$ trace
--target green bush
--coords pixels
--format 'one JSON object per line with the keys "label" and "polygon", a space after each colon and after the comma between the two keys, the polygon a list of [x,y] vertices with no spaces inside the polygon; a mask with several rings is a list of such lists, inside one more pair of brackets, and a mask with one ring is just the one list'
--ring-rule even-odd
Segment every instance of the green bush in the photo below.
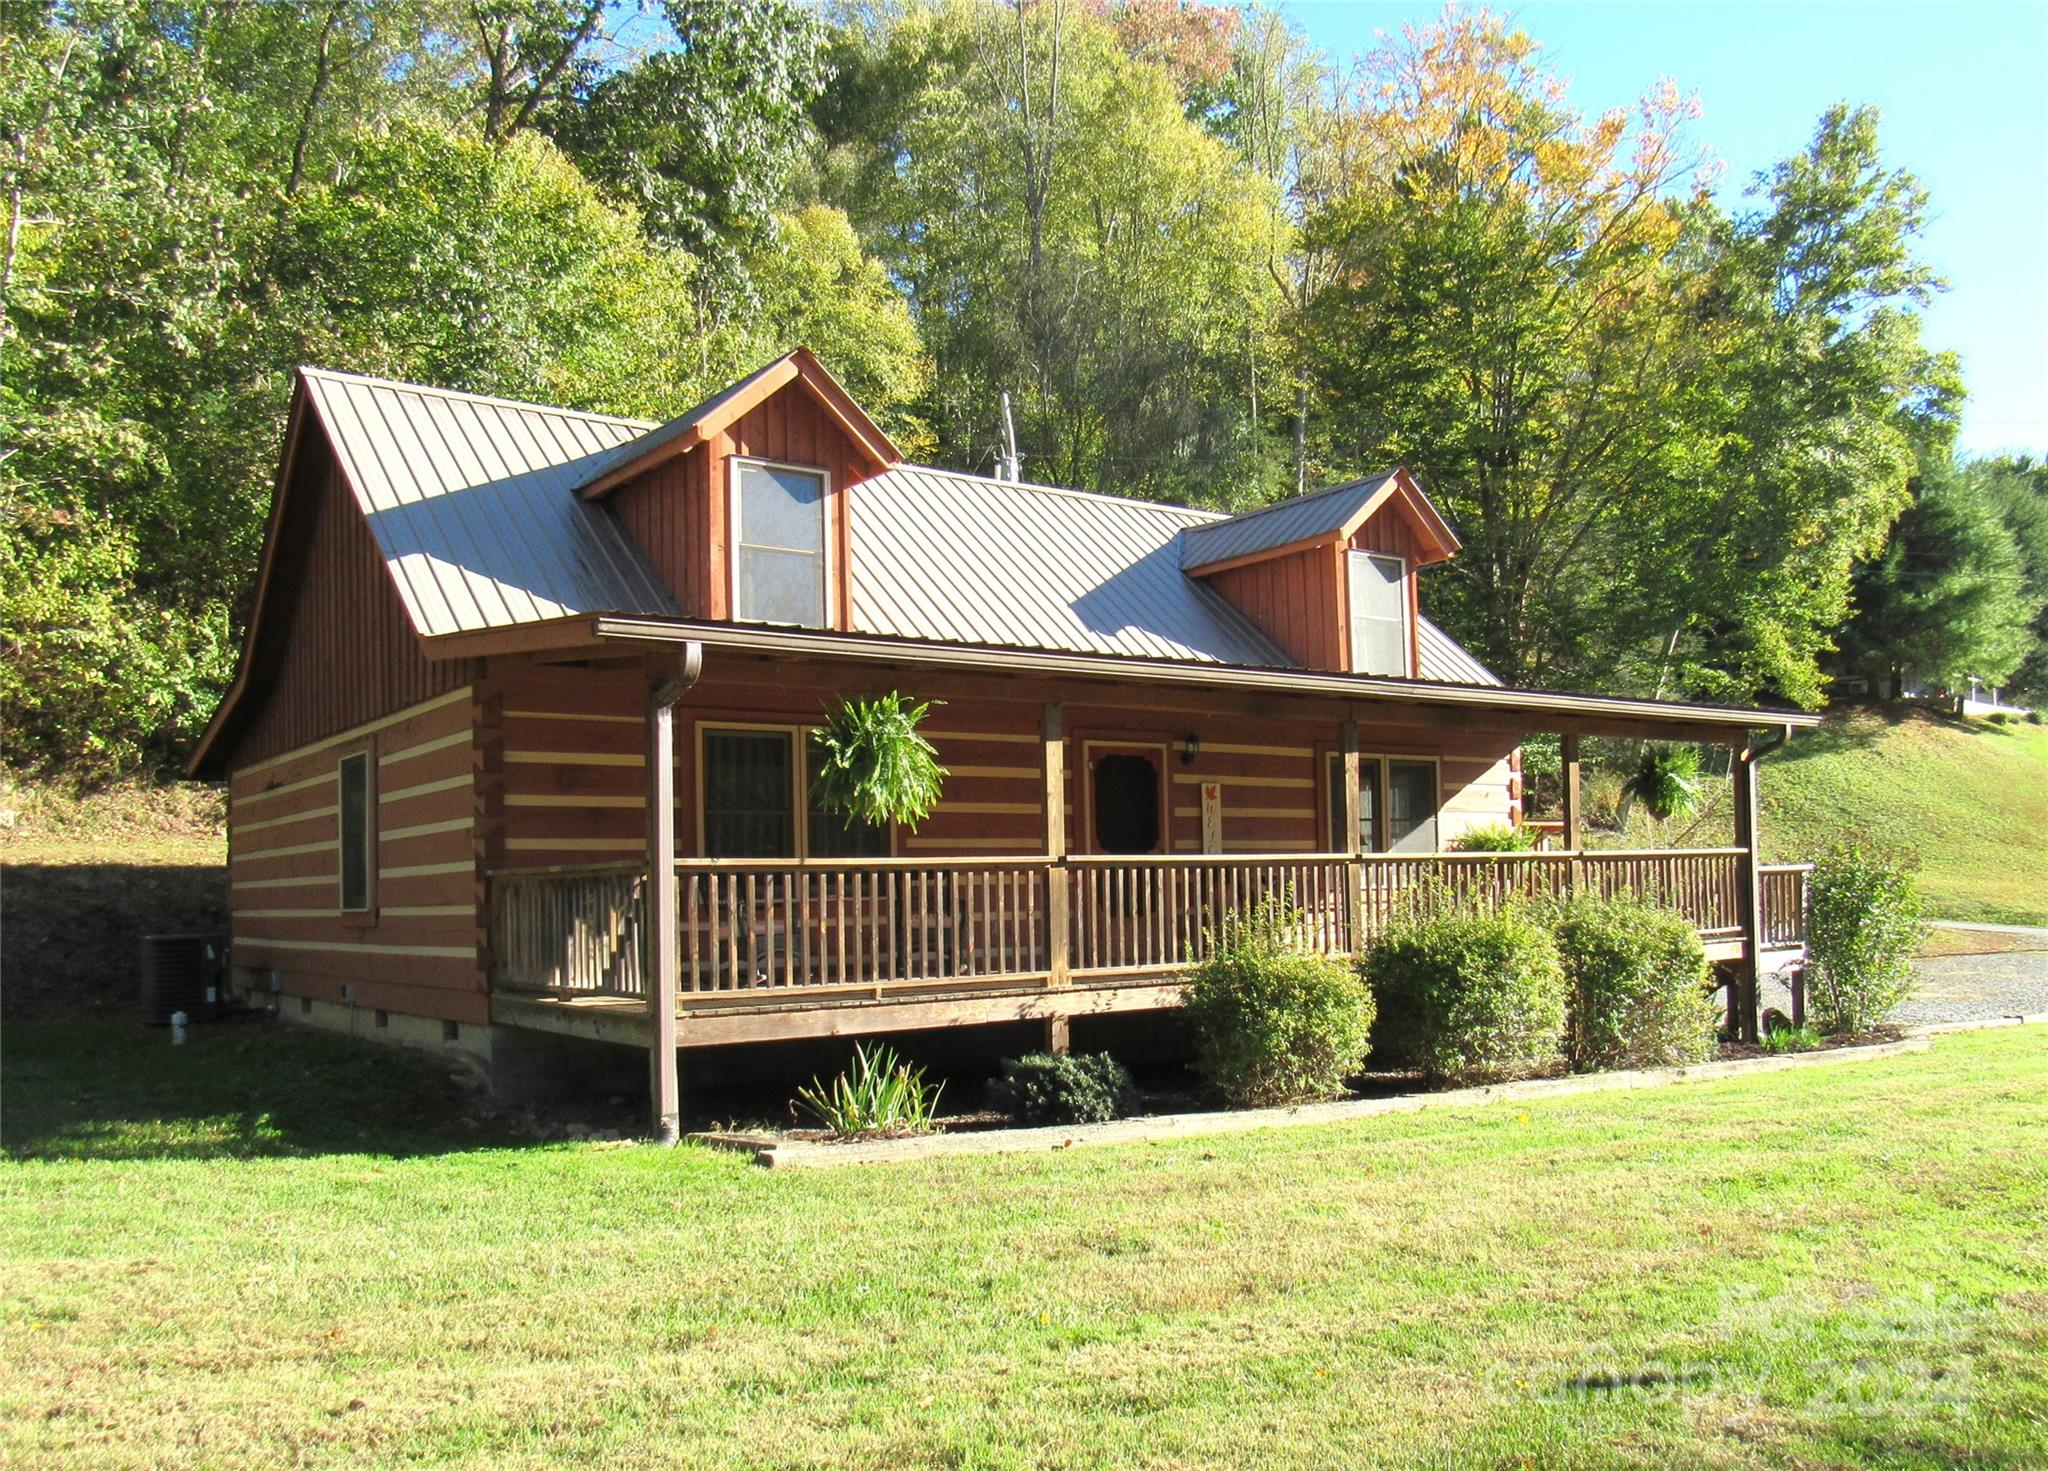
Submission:
{"label": "green bush", "polygon": [[1763,1035],[1760,1045],[1766,1053],[1785,1054],[1810,1051],[1820,1047],[1822,1039],[1820,1033],[1809,1023],[1803,1023],[1797,1026],[1788,1025],[1772,1029]]}
{"label": "green bush", "polygon": [[1551,928],[1569,989],[1566,1051],[1575,1070],[1681,1065],[1701,1061],[1714,1053],[1717,1015],[1709,994],[1711,970],[1696,930],[1685,917],[1640,899],[1580,897],[1556,907]]}
{"label": "green bush", "polygon": [[1450,843],[1449,850],[1465,852],[1516,852],[1527,851],[1535,847],[1536,829],[1524,827],[1518,828],[1504,822],[1494,822],[1471,828]]}
{"label": "green bush", "polygon": [[1809,943],[1811,959],[1808,980],[1811,1013],[1822,1032],[1863,1032],[1880,1022],[1910,994],[1915,980],[1910,960],[1921,939],[1920,902],[1912,877],[1901,865],[1852,843],[1835,847],[1817,861],[1810,883]]}
{"label": "green bush", "polygon": [[1229,916],[1208,939],[1209,955],[1193,972],[1185,1000],[1205,1076],[1230,1102],[1242,1106],[1270,1106],[1335,1097],[1363,1064],[1373,1016],[1372,997],[1343,961],[1308,949],[1301,938],[1302,921],[1290,898],[1268,898],[1246,912]]}
{"label": "green bush", "polygon": [[1132,1111],[1137,1094],[1128,1071],[1107,1052],[1075,1055],[1035,1054],[1003,1061],[1001,1076],[989,1084],[991,1106],[1021,1125],[1083,1124],[1109,1121]]}
{"label": "green bush", "polygon": [[851,1066],[828,1085],[817,1079],[797,1091],[801,1104],[823,1127],[839,1138],[909,1135],[932,1131],[943,1085],[926,1083],[923,1070],[904,1063],[890,1047],[857,1044]]}
{"label": "green bush", "polygon": [[1395,926],[1368,950],[1361,963],[1378,1011],[1371,1042],[1375,1060],[1416,1069],[1432,1082],[1473,1083],[1497,1081],[1547,1071],[1558,1061],[1566,1017],[1566,984],[1557,949],[1546,927],[1529,911],[1513,907],[1496,914],[1444,913]]}

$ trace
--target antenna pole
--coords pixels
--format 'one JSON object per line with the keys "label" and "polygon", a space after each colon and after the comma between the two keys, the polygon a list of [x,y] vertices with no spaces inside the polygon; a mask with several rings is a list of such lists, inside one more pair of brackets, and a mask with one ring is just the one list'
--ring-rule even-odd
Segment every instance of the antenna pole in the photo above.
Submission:
{"label": "antenna pole", "polygon": [[1021,479],[1021,467],[1017,451],[1009,390],[1005,389],[1001,393],[1002,426],[1004,450],[999,478],[1013,483]]}

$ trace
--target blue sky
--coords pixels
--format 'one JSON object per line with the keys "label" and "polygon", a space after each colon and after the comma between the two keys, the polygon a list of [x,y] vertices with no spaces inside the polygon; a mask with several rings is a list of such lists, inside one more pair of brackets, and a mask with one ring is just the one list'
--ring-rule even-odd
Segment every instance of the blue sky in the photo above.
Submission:
{"label": "blue sky", "polygon": [[[1915,173],[1931,193],[1931,218],[1921,245],[1925,257],[1951,285],[1926,313],[1925,341],[1960,354],[1968,391],[1959,446],[1968,455],[2018,450],[2048,457],[2048,3],[1729,3],[1538,1],[1502,9],[1544,47],[1546,66],[1571,80],[1571,104],[1590,114],[1629,104],[1661,75],[1699,96],[1703,111],[1693,131],[1726,165],[1719,192],[1733,207],[1756,174],[1808,142],[1819,113],[1836,100],[1875,104],[1883,113],[1882,146],[1887,162]],[[1435,18],[1439,5],[1292,0],[1285,5],[1318,47],[1339,62],[1374,46],[1376,33]]]}

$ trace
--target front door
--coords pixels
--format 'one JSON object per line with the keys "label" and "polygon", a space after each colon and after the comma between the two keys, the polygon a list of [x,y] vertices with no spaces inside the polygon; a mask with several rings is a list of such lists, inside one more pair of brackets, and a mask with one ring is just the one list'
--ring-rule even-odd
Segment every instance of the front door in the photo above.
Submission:
{"label": "front door", "polygon": [[1105,854],[1157,854],[1166,851],[1166,749],[1164,745],[1089,742],[1085,745],[1088,770],[1088,803],[1085,838],[1090,852]]}

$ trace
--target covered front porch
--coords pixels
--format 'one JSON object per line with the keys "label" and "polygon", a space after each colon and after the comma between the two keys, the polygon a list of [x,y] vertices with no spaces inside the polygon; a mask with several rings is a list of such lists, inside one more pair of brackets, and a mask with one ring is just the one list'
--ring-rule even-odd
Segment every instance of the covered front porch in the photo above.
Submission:
{"label": "covered front porch", "polygon": [[[1757,838],[1756,759],[1805,717],[1406,680],[928,646],[850,636],[601,619],[550,631],[561,643],[493,650],[479,740],[488,799],[481,849],[493,1021],[650,1049],[657,1118],[674,1119],[674,1055],[688,1048],[1030,1020],[1057,1051],[1073,1016],[1169,1009],[1223,917],[1275,896],[1299,910],[1304,941],[1334,955],[1354,954],[1422,899],[1477,906],[1578,893],[1647,895],[1687,916],[1725,972],[1732,1031],[1755,1036],[1757,974],[1799,960],[1804,942],[1805,870],[1762,866]],[[950,775],[932,821],[914,831],[872,829],[847,853],[806,804],[805,733],[835,698],[889,687],[942,703],[929,732]],[[1733,752],[1734,842],[1686,850],[1600,851],[1586,843],[1577,789],[1582,737],[1707,741]],[[1519,743],[1539,730],[1562,737],[1563,846],[1540,852],[1452,852],[1459,834],[1521,813]]]}
{"label": "covered front porch", "polygon": [[[1729,977],[1733,1029],[1754,1035],[1743,961],[1753,953],[1762,972],[1800,963],[1804,945],[1807,865],[1752,865],[1747,848],[1512,853],[1183,855],[791,860],[681,859],[672,864],[677,1044],[691,1046],[1019,1020],[1059,1021],[1078,1013],[1157,1009],[1177,1003],[1180,976],[1203,957],[1222,916],[1282,895],[1301,911],[1303,940],[1328,954],[1351,955],[1422,898],[1485,909],[1520,898],[1640,894],[1685,914]],[[644,863],[511,870],[490,876],[492,976],[501,1020],[645,1046],[651,1034],[650,875]],[[1744,890],[1755,881],[1754,936],[1746,928]]]}

